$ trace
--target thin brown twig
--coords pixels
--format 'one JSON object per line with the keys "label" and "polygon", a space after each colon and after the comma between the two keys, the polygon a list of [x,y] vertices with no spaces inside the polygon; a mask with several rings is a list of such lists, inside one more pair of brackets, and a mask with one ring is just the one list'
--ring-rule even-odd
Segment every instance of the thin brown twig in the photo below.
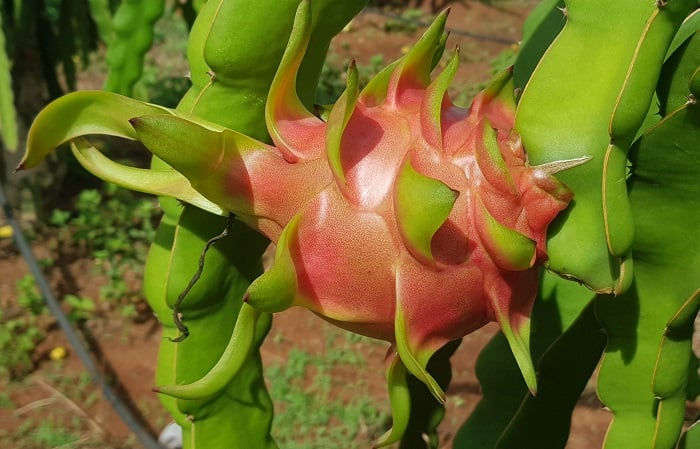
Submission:
{"label": "thin brown twig", "polygon": [[79,406],[73,401],[38,375],[34,375],[31,379],[35,384],[49,392],[57,399],[78,415],[87,421],[94,432],[100,434],[104,434],[105,432],[101,425]]}
{"label": "thin brown twig", "polygon": [[52,397],[40,399],[32,402],[13,411],[13,415],[18,416],[28,412],[51,404],[57,401],[53,395]]}

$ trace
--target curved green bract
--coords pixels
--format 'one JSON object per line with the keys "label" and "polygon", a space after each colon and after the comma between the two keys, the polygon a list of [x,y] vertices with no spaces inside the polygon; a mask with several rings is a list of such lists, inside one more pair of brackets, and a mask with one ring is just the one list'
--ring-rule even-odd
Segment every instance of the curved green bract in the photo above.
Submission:
{"label": "curved green bract", "polygon": [[169,167],[158,169],[141,169],[114,162],[104,155],[85,138],[96,135],[119,137],[131,140],[142,139],[133,126],[134,117],[144,114],[151,119],[184,115],[191,121],[204,124],[218,130],[215,125],[176,111],[104,91],[81,91],[68,94],[52,103],[40,112],[29,131],[26,153],[17,169],[32,168],[41,162],[51,151],[65,143],[70,142],[75,156],[85,168],[100,179],[137,191],[163,196],[168,196],[206,210],[217,215],[228,215],[221,207],[213,203],[197,192],[183,175]]}
{"label": "curved green bract", "polygon": [[440,55],[444,49],[444,43],[443,38],[446,20],[448,15],[448,11],[444,11],[438,15],[418,41],[414,45],[401,61],[389,85],[390,90],[399,91],[398,86],[392,86],[392,83],[399,83],[408,85],[429,86],[431,79],[431,73],[434,67],[433,62],[433,57],[436,53]]}
{"label": "curved green bract", "polygon": [[106,59],[109,70],[104,86],[105,90],[125,95],[130,95],[134,85],[140,78],[143,71],[144,55],[151,47],[154,35],[153,25],[163,14],[165,6],[165,0],[123,0],[114,14],[111,27],[111,34]]}
{"label": "curved green bract", "polygon": [[[437,401],[431,392],[425,388],[425,384],[409,373],[397,353],[389,354],[389,365],[387,369],[387,378],[393,418],[392,428],[379,438],[374,445],[375,448],[384,447],[399,442],[399,448],[416,449],[436,449],[440,446],[437,429],[445,413],[445,408],[443,404]],[[458,348],[462,340],[457,340],[447,344],[441,348],[433,355],[428,363],[427,368],[442,388],[446,389],[452,378],[450,359]]]}
{"label": "curved green bract", "polygon": [[436,148],[441,148],[443,144],[442,130],[442,110],[447,91],[459,67],[459,47],[456,47],[454,53],[441,73],[437,77],[427,88],[423,112],[421,115],[421,128],[425,139],[427,143]]}
{"label": "curved green bract", "polygon": [[260,313],[252,307],[244,304],[240,310],[230,339],[226,347],[216,363],[203,377],[187,385],[170,385],[156,387],[156,391],[180,399],[187,399],[191,400],[206,399],[220,394],[223,390],[235,377],[245,362],[253,346],[256,326]]}
{"label": "curved green bract", "polygon": [[207,198],[220,209],[236,214],[237,218],[245,222],[252,212],[247,204],[228,194],[221,187],[229,174],[227,162],[253,149],[257,149],[264,145],[240,133],[228,129],[218,130],[210,123],[205,123],[200,119],[198,123],[186,118],[161,115],[141,116],[130,120],[140,140],[155,156],[168,161],[173,168],[187,178],[192,188]]}
{"label": "curved green bract", "polygon": [[400,358],[394,353],[391,358],[386,374],[393,419],[392,428],[383,435],[375,442],[374,447],[377,448],[388,446],[399,441],[404,434],[408,426],[410,418],[411,402],[410,392],[408,387],[407,378],[408,373]]}
{"label": "curved green bract", "polygon": [[407,248],[418,258],[428,263],[435,263],[432,253],[431,243],[434,235],[448,218],[457,198],[458,193],[442,182],[419,173],[413,167],[409,158],[407,159],[397,177],[394,205],[398,220],[398,226]]}
{"label": "curved green bract", "polygon": [[121,186],[133,190],[160,196],[166,196],[178,199],[214,214],[224,216],[228,214],[193,189],[187,178],[177,171],[172,169],[152,170],[136,168],[116,163],[105,156],[85,139],[77,138],[71,142],[71,148],[74,156],[80,164],[98,178]]}
{"label": "curved green bract", "polygon": [[527,448],[564,449],[569,430],[571,414],[578,398],[600,357],[604,342],[604,338],[592,313],[591,301],[595,295],[584,287],[546,272],[542,276],[541,288],[533,310],[531,343],[532,357],[536,361],[538,392],[536,397],[530,394],[507,341],[502,333],[497,334],[482,351],[477,361],[476,372],[484,395],[473,412],[456,434],[454,449],[487,448],[514,449]]}
{"label": "curved green bract", "polygon": [[92,135],[106,135],[136,140],[136,134],[129,121],[132,117],[151,114],[167,114],[173,112],[163,107],[138,101],[130,98],[102,91],[81,91],[68,94],[49,104],[36,118],[29,131],[26,152],[17,169],[32,168],[39,164],[48,154],[59,146],[76,138]]}
{"label": "curved green bract", "polygon": [[512,271],[517,271],[524,270],[532,266],[535,258],[536,244],[533,240],[521,234],[516,231],[501,224],[490,213],[480,198],[475,206],[478,216],[484,217],[480,220],[484,223],[484,230],[479,229],[481,238],[494,261],[501,268]]}
{"label": "curved green bract", "polygon": [[548,247],[548,268],[582,282],[597,292],[621,294],[628,288],[632,279],[630,248],[634,237],[634,223],[625,184],[627,172],[627,151],[648,111],[666,50],[678,27],[695,3],[690,0],[675,0],[667,2],[641,2],[634,0],[610,2],[603,0],[570,0],[565,2],[566,24],[540,60],[524,90],[517,109],[516,126],[521,135],[531,163],[535,165],[591,155],[592,161],[558,175],[577,195],[572,205],[550,228]]}
{"label": "curved green bract", "polygon": [[328,161],[336,181],[340,187],[341,191],[345,193],[345,186],[346,182],[345,171],[342,165],[341,149],[341,145],[344,132],[353,113],[356,107],[359,93],[358,88],[358,72],[354,63],[350,63],[347,73],[347,86],[331,110],[328,117],[328,125],[326,137],[326,148]]}
{"label": "curved green bract", "polygon": [[[438,433],[438,427],[446,412],[444,405],[439,403],[425,387],[423,383],[409,373],[406,373],[406,384],[410,398],[410,414],[406,429],[399,443],[399,449],[438,449],[441,445]],[[427,368],[442,388],[446,390],[452,379],[451,359],[462,340],[456,340],[445,345],[432,355],[428,363]]]}
{"label": "curved green bract", "polygon": [[[606,448],[629,447],[630,443],[639,448],[675,448],[682,429],[689,369],[694,359],[691,346],[693,321],[699,307],[700,283],[700,228],[696,225],[700,219],[700,126],[700,108],[694,99],[700,92],[686,91],[686,102],[673,110],[668,106],[675,101],[674,96],[660,95],[664,102],[660,107],[668,113],[643,135],[630,152],[632,171],[629,186],[636,227],[636,235],[633,246],[636,279],[629,293],[617,298],[598,301],[596,311],[609,339],[598,380],[599,396],[615,415],[606,438]],[[664,75],[680,79],[663,81],[661,85],[688,82],[696,73],[700,38],[697,33],[668,60]]]}
{"label": "curved green bract", "polygon": [[428,389],[433,396],[440,404],[444,404],[446,399],[444,389],[427,369],[428,360],[420,360],[414,352],[410,344],[404,316],[404,314],[399,307],[396,312],[395,324],[396,334],[396,347],[398,354],[407,370],[419,379]]}
{"label": "curved green bract", "polygon": [[530,349],[531,344],[530,339],[530,327],[531,321],[527,321],[516,328],[511,324],[510,318],[505,310],[495,310],[494,313],[501,328],[501,331],[508,343],[515,360],[521,372],[529,391],[532,395],[536,395],[538,390],[536,373]]}
{"label": "curved green bract", "polygon": [[298,287],[297,274],[290,250],[291,242],[297,238],[298,229],[301,216],[297,215],[286,225],[277,243],[274,261],[271,267],[251,284],[246,294],[245,301],[259,311],[274,313],[289,309],[293,304]]}
{"label": "curved green bract", "polygon": [[[576,292],[584,300],[577,303],[587,305],[576,318],[551,345],[542,356],[538,364],[538,389],[537,396],[528,395],[523,398],[517,413],[510,422],[499,439],[496,449],[558,449],[566,447],[574,408],[599,361],[606,342],[606,338],[596,318],[593,303],[584,299],[593,296],[590,292]],[[561,301],[570,301],[574,299],[562,294]],[[579,289],[583,288],[575,285]]]}

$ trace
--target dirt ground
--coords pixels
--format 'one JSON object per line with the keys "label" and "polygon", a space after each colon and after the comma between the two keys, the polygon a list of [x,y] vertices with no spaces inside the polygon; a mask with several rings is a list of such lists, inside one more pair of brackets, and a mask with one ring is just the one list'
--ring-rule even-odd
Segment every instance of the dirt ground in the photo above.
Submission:
{"label": "dirt ground", "polygon": [[[86,440],[97,439],[104,443],[103,447],[123,448],[138,447],[129,431],[83,374],[84,370],[70,350],[67,358],[58,363],[47,356],[53,348],[69,346],[60,331],[53,329],[36,351],[37,370],[21,383],[2,386],[15,407],[0,407],[0,437],[37,425],[50,414],[58,412],[83,428]],[[158,322],[153,319],[138,323],[123,319],[115,312],[86,325],[92,335],[100,364],[114,381],[121,393],[139,412],[154,434],[170,421],[152,391],[156,353],[161,340]],[[447,48],[460,47],[462,63],[455,82],[456,87],[479,85],[488,79],[494,59],[518,40],[523,20],[536,1],[498,1],[488,2],[462,1],[453,3],[448,26],[452,31]],[[373,55],[382,54],[385,63],[400,55],[407,45],[414,41],[423,28],[386,33],[386,23],[393,18],[371,11],[359,16],[334,43],[334,52],[340,61],[355,56],[360,64],[369,64]],[[453,359],[453,383],[448,392],[447,415],[441,427],[442,447],[449,447],[456,430],[480,400],[480,388],[474,372],[474,364],[480,350],[495,332],[495,326],[490,325],[466,337]],[[271,334],[262,350],[264,363],[285,360],[289,347],[273,344],[279,335],[293,335],[291,346],[312,353],[319,350],[326,323],[304,310],[292,310],[276,316]],[[586,389],[574,414],[568,449],[584,449],[600,447],[610,416],[597,400],[592,387]],[[12,302],[15,282],[27,273],[25,264],[13,249],[10,240],[3,240],[0,255],[0,297]],[[82,257],[62,268],[63,276],[73,277],[69,282],[60,279],[61,273],[54,271],[51,276],[55,285],[73,283],[77,294],[97,298],[100,280],[84,275],[91,272],[91,260]],[[382,352],[358,346],[357,351],[367,354],[367,363],[357,372],[346,372],[346,376],[363,377],[378,400],[387,403]],[[51,250],[36,242],[37,255],[51,255]],[[465,33],[496,38],[500,41],[472,37]],[[429,14],[429,2],[425,2],[424,13]]]}

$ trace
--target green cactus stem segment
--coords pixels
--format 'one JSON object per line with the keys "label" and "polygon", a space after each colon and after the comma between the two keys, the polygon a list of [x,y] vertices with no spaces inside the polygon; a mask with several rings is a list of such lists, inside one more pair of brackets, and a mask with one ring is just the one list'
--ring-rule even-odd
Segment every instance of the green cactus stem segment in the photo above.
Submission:
{"label": "green cactus stem segment", "polygon": [[[633,277],[631,248],[634,240],[635,226],[626,181],[628,173],[627,154],[649,110],[667,49],[680,23],[697,4],[695,0],[677,0],[661,3],[630,0],[567,0],[566,4],[565,25],[536,65],[518,103],[516,125],[533,164],[572,159],[587,154],[592,157],[589,163],[558,177],[576,192],[577,198],[565,215],[556,220],[548,242],[548,268],[564,276],[574,278],[598,293],[622,294],[631,286]],[[610,36],[616,36],[616,45],[610,46]]]}

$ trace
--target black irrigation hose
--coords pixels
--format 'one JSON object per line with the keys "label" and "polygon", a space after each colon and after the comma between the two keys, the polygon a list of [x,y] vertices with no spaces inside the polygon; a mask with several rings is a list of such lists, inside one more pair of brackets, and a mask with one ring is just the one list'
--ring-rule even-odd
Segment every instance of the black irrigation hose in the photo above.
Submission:
{"label": "black irrigation hose", "polygon": [[5,196],[4,188],[0,183],[0,205],[8,222],[11,226],[16,244],[37,284],[48,308],[57,320],[60,327],[66,336],[72,348],[85,367],[95,383],[100,387],[104,396],[118,415],[134,434],[146,449],[164,449],[153,437],[110,386],[93,359],[88,348],[72,325],[60,306],[47,281],[13,213],[12,209]]}

